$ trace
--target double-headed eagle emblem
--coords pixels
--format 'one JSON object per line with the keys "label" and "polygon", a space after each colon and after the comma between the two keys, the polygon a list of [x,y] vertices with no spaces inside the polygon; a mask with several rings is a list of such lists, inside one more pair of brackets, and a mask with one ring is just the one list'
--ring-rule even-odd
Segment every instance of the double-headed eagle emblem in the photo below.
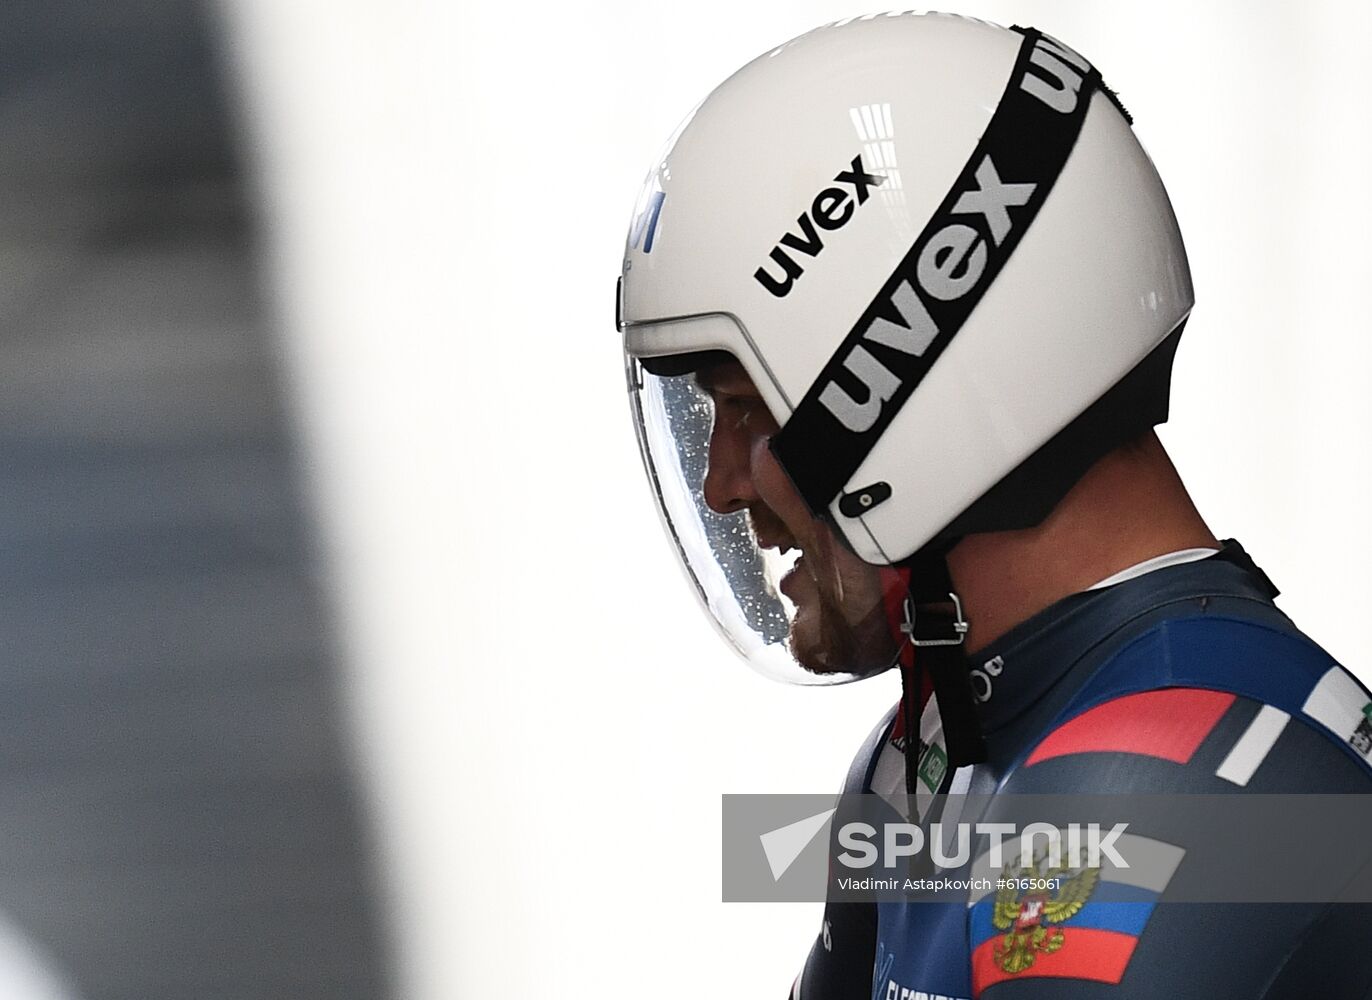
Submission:
{"label": "double-headed eagle emblem", "polygon": [[1098,882],[1099,870],[1095,868],[1074,869],[1064,864],[1050,867],[1026,866],[1008,878],[1013,880],[1030,879],[1038,881],[1056,880],[1057,888],[1022,890],[1008,885],[997,891],[992,917],[993,925],[1005,933],[993,950],[997,966],[1006,973],[1020,973],[1032,967],[1039,953],[1054,953],[1063,946],[1065,934],[1062,928],[1053,926],[1069,919],[1081,910]]}

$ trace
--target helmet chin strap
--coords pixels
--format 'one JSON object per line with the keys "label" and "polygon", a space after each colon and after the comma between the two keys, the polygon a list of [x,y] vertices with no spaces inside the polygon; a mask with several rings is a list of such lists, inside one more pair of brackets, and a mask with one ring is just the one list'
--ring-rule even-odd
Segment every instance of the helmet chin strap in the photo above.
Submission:
{"label": "helmet chin strap", "polygon": [[908,641],[902,647],[901,661],[903,726],[906,734],[905,761],[907,793],[914,794],[917,786],[919,721],[921,710],[930,693],[936,698],[948,756],[947,782],[956,768],[984,761],[987,757],[986,744],[981,729],[964,646],[968,627],[959,598],[953,588],[946,558],[951,542],[923,550],[907,561],[899,572],[907,584],[899,628]]}

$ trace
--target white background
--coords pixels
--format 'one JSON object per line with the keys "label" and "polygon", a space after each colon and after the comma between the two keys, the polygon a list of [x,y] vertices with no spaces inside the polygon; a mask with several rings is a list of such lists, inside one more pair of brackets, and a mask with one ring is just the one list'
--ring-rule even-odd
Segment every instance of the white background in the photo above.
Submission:
{"label": "white background", "polygon": [[[835,790],[858,743],[896,693],[891,677],[836,691],[781,689],[735,663],[696,607],[659,527],[637,462],[610,299],[633,200],[653,155],[686,111],[739,64],[807,28],[866,11],[843,3],[636,0],[522,5],[241,0],[223,8],[263,202],[299,417],[343,634],[358,747],[386,872],[405,995],[421,1000],[529,995],[620,997],[782,996],[818,927],[819,908],[719,904],[719,793]],[[1368,602],[1369,276],[1369,9],[1360,3],[987,2],[948,8],[1047,29],[1094,60],[1123,98],[1172,195],[1191,255],[1199,300],[1178,357],[1172,421],[1163,436],[1215,531],[1239,537],[1285,591],[1283,607],[1364,678],[1372,658],[1364,622]]]}

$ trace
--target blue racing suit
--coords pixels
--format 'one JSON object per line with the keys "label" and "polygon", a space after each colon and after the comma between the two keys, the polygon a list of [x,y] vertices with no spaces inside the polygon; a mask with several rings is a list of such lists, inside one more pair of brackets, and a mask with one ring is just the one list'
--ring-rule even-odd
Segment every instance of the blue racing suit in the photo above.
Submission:
{"label": "blue racing suit", "polygon": [[[1372,697],[1350,674],[1303,634],[1272,604],[1276,590],[1233,542],[1218,557],[1167,568],[1064,599],[1022,623],[972,658],[988,760],[943,776],[936,748],[923,750],[920,779],[945,792],[1005,793],[1368,793],[1372,787]],[[1103,878],[1076,912],[1050,930],[1052,947],[1015,957],[995,892],[954,905],[829,900],[821,932],[791,993],[795,1000],[932,1000],[939,997],[999,1000],[1091,1000],[1177,997],[1350,1000],[1372,997],[1372,905],[1360,903],[1185,903],[1160,900],[1166,884],[1128,885]],[[896,706],[870,736],[853,763],[844,792],[905,793],[903,713]]]}

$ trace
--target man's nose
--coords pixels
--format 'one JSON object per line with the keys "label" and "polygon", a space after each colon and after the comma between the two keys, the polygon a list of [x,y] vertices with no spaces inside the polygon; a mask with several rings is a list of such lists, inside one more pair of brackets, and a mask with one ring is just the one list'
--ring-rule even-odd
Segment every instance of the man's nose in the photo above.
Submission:
{"label": "man's nose", "polygon": [[709,441],[707,470],[702,491],[707,504],[715,513],[728,514],[745,508],[759,498],[752,480],[751,457],[754,437],[743,428],[723,426],[721,421],[716,421]]}

